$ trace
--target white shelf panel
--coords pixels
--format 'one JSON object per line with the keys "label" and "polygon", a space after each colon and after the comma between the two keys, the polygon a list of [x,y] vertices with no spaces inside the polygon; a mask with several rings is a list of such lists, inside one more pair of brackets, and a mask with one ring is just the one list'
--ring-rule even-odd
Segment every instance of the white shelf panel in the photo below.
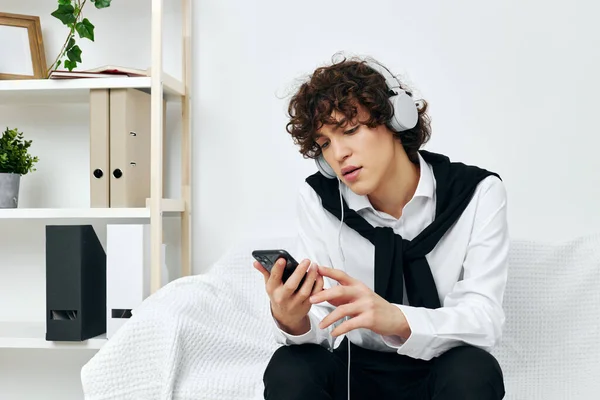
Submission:
{"label": "white shelf panel", "polygon": [[[91,78],[69,79],[36,79],[14,80],[0,80],[0,105],[27,104],[85,103],[89,102],[89,89],[123,88],[135,88],[150,91],[152,82],[150,77],[116,77],[114,78]],[[180,100],[185,91],[184,84],[180,81],[164,73],[162,81],[165,97],[169,100]]]}
{"label": "white shelf panel", "polygon": [[[141,207],[139,208],[24,208],[0,209],[0,220],[5,219],[109,219],[150,219],[150,208],[145,208]],[[162,199],[163,216],[168,217],[174,217],[184,211],[184,201],[176,199]]]}
{"label": "white shelf panel", "polygon": [[0,209],[0,219],[117,219],[130,218],[137,219],[150,217],[150,210],[145,208],[81,208],[77,209],[67,208],[17,208],[13,209]]}
{"label": "white shelf panel", "polygon": [[45,326],[45,322],[18,322],[0,321],[0,348],[38,349],[69,349],[73,350],[84,349],[99,349],[108,341],[105,334],[99,336],[82,342],[62,342],[46,341],[45,336],[46,331]]}

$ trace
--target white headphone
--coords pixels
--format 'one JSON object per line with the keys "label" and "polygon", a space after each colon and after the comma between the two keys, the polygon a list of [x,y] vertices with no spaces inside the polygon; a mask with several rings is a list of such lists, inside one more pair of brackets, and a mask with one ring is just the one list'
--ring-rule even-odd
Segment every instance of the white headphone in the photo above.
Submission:
{"label": "white headphone", "polygon": [[[390,99],[393,109],[393,115],[388,125],[394,132],[401,132],[412,128],[416,126],[418,119],[418,113],[417,106],[409,95],[401,88],[399,80],[395,78],[387,68],[375,62],[365,61],[368,66],[381,74],[385,78],[388,89],[395,94]],[[333,169],[327,162],[321,153],[315,160],[318,169],[326,178],[333,179],[338,178]]]}

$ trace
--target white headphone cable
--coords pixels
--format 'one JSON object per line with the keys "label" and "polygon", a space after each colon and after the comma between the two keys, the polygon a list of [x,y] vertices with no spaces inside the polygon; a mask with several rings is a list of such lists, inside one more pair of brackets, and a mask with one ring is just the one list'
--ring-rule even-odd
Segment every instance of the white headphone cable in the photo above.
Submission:
{"label": "white headphone cable", "polygon": [[[340,254],[344,272],[345,270],[345,258],[341,244],[341,235],[343,224],[344,216],[344,212],[342,192],[342,182],[338,177],[339,186],[338,186],[340,197],[340,201],[341,215],[339,228],[338,233],[338,247]],[[347,333],[346,336],[348,347],[348,358],[347,381],[347,388],[348,400],[350,400],[350,373],[351,369],[350,366],[351,362],[350,349],[350,340]],[[344,318],[347,322],[348,317]]]}
{"label": "white headphone cable", "polygon": [[340,223],[338,233],[338,247],[340,254],[341,259],[344,264],[345,260],[345,259],[341,244],[341,234],[343,225],[344,215],[343,199],[341,190],[342,188],[342,184],[340,179],[338,177],[339,187],[340,202],[341,214]]}

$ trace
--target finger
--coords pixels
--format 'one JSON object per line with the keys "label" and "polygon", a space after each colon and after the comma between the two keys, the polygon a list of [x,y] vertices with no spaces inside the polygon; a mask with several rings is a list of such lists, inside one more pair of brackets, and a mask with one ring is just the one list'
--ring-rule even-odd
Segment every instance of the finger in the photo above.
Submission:
{"label": "finger", "polygon": [[351,285],[357,282],[357,280],[348,275],[344,271],[332,268],[321,266],[319,266],[319,271],[320,275],[330,278],[338,282],[343,285]]}
{"label": "finger", "polygon": [[322,291],[310,297],[310,301],[312,304],[316,304],[324,302],[328,302],[333,305],[337,306],[343,304],[353,301],[357,298],[357,291],[355,287],[349,286],[343,286],[337,285],[333,287]]}
{"label": "finger", "polygon": [[260,272],[263,276],[265,283],[266,285],[268,281],[270,276],[269,272],[257,261],[254,261],[253,264],[254,268]]}
{"label": "finger", "polygon": [[311,295],[314,295],[318,293],[323,290],[324,284],[324,280],[322,276],[320,275],[318,275],[314,286]]}
{"label": "finger", "polygon": [[311,264],[308,271],[305,276],[307,276],[303,284],[298,292],[297,297],[303,302],[311,295],[313,288],[316,283],[317,278],[319,277],[318,273],[318,269]]}
{"label": "finger", "polygon": [[285,265],[285,260],[279,258],[271,270],[269,280],[267,284],[269,290],[273,290],[278,287],[282,285],[282,278]]}
{"label": "finger", "polygon": [[355,329],[362,328],[366,327],[366,318],[363,313],[357,316],[349,319],[345,321],[336,327],[331,333],[332,337],[337,337],[347,333]]}
{"label": "finger", "polygon": [[306,274],[307,270],[310,265],[310,260],[305,259],[298,265],[293,273],[287,280],[284,285],[288,291],[293,292],[297,290],[301,281]]}
{"label": "finger", "polygon": [[345,304],[338,307],[324,318],[320,323],[319,326],[320,329],[326,329],[332,324],[348,316],[353,317],[359,314],[359,310],[356,303],[348,303],[350,304]]}

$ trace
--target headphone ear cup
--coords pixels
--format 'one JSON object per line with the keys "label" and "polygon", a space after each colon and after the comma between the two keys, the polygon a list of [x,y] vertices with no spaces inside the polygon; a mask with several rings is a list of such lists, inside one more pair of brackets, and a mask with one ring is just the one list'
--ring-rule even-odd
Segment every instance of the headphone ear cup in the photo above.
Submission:
{"label": "headphone ear cup", "polygon": [[390,122],[390,127],[397,132],[399,132],[414,128],[418,121],[418,113],[417,106],[409,95],[401,89],[399,93],[391,98],[394,114]]}
{"label": "headphone ear cup", "polygon": [[332,168],[327,162],[321,154],[320,156],[315,159],[316,164],[318,169],[321,173],[324,176],[329,179],[335,179],[338,177],[337,176]]}

